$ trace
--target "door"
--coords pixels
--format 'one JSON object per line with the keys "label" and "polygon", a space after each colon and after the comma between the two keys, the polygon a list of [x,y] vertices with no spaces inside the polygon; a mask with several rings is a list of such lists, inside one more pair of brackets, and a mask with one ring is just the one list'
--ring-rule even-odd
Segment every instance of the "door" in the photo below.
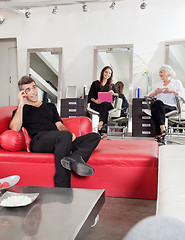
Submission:
{"label": "door", "polygon": [[17,84],[18,80],[17,71],[17,48],[15,47],[11,47],[9,48],[8,49],[8,68],[9,90],[9,105],[17,105],[17,100],[18,88]]}
{"label": "door", "polygon": [[18,80],[17,73],[17,46],[16,39],[0,39],[0,86],[1,84],[0,93],[0,106],[4,106],[17,105],[17,97],[18,89],[17,84]]}

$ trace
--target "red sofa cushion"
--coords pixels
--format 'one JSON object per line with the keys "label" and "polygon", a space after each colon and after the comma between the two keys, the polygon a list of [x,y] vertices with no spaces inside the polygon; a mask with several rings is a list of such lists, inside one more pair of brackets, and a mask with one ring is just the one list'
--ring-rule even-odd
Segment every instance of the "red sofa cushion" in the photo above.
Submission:
{"label": "red sofa cushion", "polygon": [[1,134],[0,137],[0,143],[1,147],[5,149],[5,150],[12,151],[18,151],[25,150],[26,148],[24,137],[24,135],[21,130],[19,132],[11,130],[7,130]]}
{"label": "red sofa cushion", "polygon": [[30,149],[30,145],[31,139],[26,129],[27,128],[22,127],[22,131],[24,135],[24,139],[26,147],[27,152],[31,152]]}
{"label": "red sofa cushion", "polygon": [[63,118],[63,123],[69,131],[75,134],[77,138],[78,137],[88,133],[92,132],[92,123],[90,119],[86,117],[76,117],[74,118]]}
{"label": "red sofa cushion", "polygon": [[[156,142],[145,140],[140,141],[136,140],[125,140],[127,141],[121,140],[109,140],[107,141],[101,141],[94,152],[92,153],[93,159],[93,165],[116,166],[121,165],[119,166],[128,167],[157,167],[158,162],[156,161],[158,158],[158,144],[156,144]],[[109,159],[108,161],[106,160]]]}
{"label": "red sofa cushion", "polygon": [[158,143],[154,141],[150,140],[102,140],[92,154],[88,162],[95,170],[94,176],[82,178],[75,174],[73,174],[71,179],[73,188],[82,188],[105,189],[106,194],[107,196],[122,197],[140,198],[147,199],[156,199],[157,195],[158,164]]}
{"label": "red sofa cushion", "polygon": [[63,119],[63,123],[70,132],[74,133],[76,137],[82,136],[81,135],[80,129],[79,127],[79,123],[80,125],[79,119],[71,118],[73,119],[69,118],[67,119]]}
{"label": "red sofa cushion", "polygon": [[[73,188],[106,189],[106,196],[152,199],[156,199],[157,194],[158,152],[158,145],[155,141],[147,140],[136,141],[132,140],[102,140],[92,154],[88,162],[95,170],[95,175],[88,177],[81,177],[73,173],[71,179]],[[54,186],[55,163],[54,158],[54,154],[50,153],[29,153],[24,151],[16,152],[10,152],[0,148],[0,178],[16,174],[21,176],[19,183],[19,185],[48,186]]]}

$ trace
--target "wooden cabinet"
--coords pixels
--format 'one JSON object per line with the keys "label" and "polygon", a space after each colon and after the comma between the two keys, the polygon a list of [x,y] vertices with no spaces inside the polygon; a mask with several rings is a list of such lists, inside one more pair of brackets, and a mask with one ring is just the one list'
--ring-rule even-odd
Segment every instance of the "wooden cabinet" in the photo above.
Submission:
{"label": "wooden cabinet", "polygon": [[151,116],[146,115],[143,111],[144,109],[148,109],[147,104],[147,103],[144,98],[134,98],[132,104],[132,136],[137,137],[151,137],[155,136],[155,128],[153,120],[152,120]]}
{"label": "wooden cabinet", "polygon": [[61,99],[61,116],[62,118],[66,118],[80,116],[86,116],[86,110],[87,106],[86,99],[69,98],[65,99]]}

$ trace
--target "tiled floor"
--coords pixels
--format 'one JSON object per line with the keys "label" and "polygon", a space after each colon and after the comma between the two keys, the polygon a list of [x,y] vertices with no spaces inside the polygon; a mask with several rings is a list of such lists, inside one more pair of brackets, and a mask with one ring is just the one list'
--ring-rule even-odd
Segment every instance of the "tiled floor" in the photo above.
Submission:
{"label": "tiled floor", "polygon": [[[177,135],[173,134],[175,135],[167,135],[166,138],[166,143],[167,145],[172,144],[180,144],[178,145],[183,144],[184,146],[185,142],[185,134],[175,134]],[[154,137],[137,137],[125,136],[124,138],[115,136],[108,136],[108,140],[149,140],[154,141]],[[160,146],[163,144],[158,145]]]}
{"label": "tiled floor", "polygon": [[156,200],[131,199],[129,198],[118,198],[106,197],[105,203],[101,210],[99,215],[99,219],[98,223],[94,226],[83,240],[122,240],[126,233],[139,221],[144,218],[155,214],[156,206]]}

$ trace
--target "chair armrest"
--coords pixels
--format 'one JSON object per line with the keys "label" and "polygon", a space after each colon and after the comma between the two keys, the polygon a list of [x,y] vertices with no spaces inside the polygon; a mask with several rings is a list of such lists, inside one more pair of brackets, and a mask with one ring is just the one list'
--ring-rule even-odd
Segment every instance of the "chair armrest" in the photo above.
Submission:
{"label": "chair armrest", "polygon": [[88,103],[87,106],[87,110],[89,114],[92,114],[99,115],[99,112],[96,111],[91,108],[90,107],[90,103]]}
{"label": "chair armrest", "polygon": [[182,112],[182,106],[184,102],[185,102],[183,98],[179,96],[175,96],[177,106],[177,110],[179,114]]}
{"label": "chair armrest", "polygon": [[154,97],[144,96],[145,101],[147,102],[147,106],[149,110],[151,110],[151,106],[150,108],[151,103],[155,102],[157,98]]}
{"label": "chair armrest", "polygon": [[115,95],[114,100],[112,103],[113,107],[116,108],[117,108],[118,100],[118,96],[116,96]]}

